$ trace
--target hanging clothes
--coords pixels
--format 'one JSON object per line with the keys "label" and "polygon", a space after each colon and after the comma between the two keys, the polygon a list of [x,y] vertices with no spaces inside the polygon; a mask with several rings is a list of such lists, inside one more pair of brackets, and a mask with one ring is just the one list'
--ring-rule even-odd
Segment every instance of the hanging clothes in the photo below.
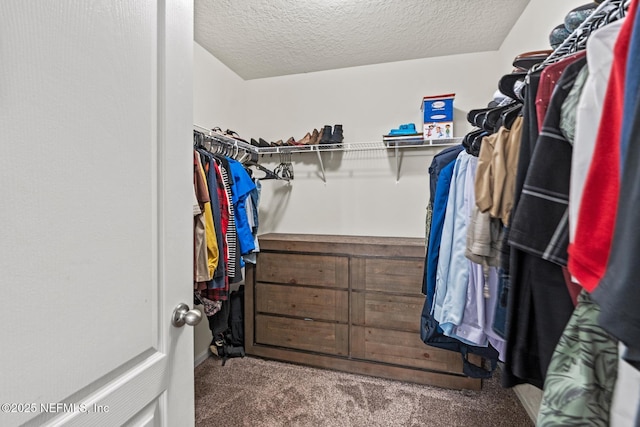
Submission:
{"label": "hanging clothes", "polygon": [[231,181],[230,182],[232,190],[232,201],[234,210],[236,227],[239,246],[240,251],[240,255],[248,254],[255,250],[254,239],[248,219],[246,203],[250,193],[256,188],[255,184],[243,166],[238,162],[229,158],[228,162]]}
{"label": "hanging clothes", "polygon": [[436,271],[439,254],[442,232],[451,179],[456,158],[464,147],[458,146],[450,147],[437,154],[434,158],[429,169],[430,177],[430,185],[431,191],[430,195],[429,210],[432,214],[427,216],[430,218],[428,224],[429,230],[427,244],[427,248],[423,286],[423,292],[427,297],[427,304],[431,313],[432,299],[435,290],[436,276]]}
{"label": "hanging clothes", "polygon": [[583,55],[574,55],[554,65],[554,74],[563,71],[549,102],[543,125],[532,150],[521,147],[521,153],[529,154],[528,163],[519,163],[519,174],[522,184],[509,232],[510,260],[510,295],[507,318],[507,352],[503,384],[510,387],[525,381],[542,389],[545,375],[555,347],[574,308],[562,268],[566,261],[566,248],[568,244],[568,179],[570,172],[571,149],[559,127],[561,107],[586,61]]}
{"label": "hanging clothes", "polygon": [[569,222],[570,228],[570,242],[574,242],[578,216],[584,185],[593,154],[599,124],[601,120],[604,100],[613,58],[613,48],[624,19],[612,23],[594,31],[587,42],[586,54],[587,58],[588,76],[584,86],[576,112],[576,125],[570,182]]}
{"label": "hanging clothes", "polygon": [[[592,160],[584,187],[581,201],[574,242],[569,249],[570,254],[569,267],[571,273],[586,290],[591,291],[596,288],[605,271],[612,239],[620,187],[620,142],[626,65],[634,19],[625,19],[620,31],[614,47],[614,57],[604,102],[603,111],[607,111],[607,120],[600,122]],[[635,16],[636,1],[632,1],[628,14]],[[600,205],[604,209],[597,209]]]}
{"label": "hanging clothes", "polygon": [[578,304],[566,328],[555,349],[544,386],[544,392],[536,425],[540,427],[571,426],[609,426],[609,414],[616,381],[618,364],[618,343],[598,324],[599,306],[592,301],[590,296],[583,290],[578,298]]}

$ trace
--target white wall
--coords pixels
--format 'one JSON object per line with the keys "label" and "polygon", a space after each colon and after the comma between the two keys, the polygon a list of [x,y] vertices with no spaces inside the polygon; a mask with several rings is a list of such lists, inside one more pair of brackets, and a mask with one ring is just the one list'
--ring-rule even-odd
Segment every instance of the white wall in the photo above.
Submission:
{"label": "white wall", "polygon": [[220,127],[224,130],[239,128],[246,120],[242,113],[246,98],[246,82],[198,44],[194,42],[194,67],[193,71],[194,89],[194,123],[209,128]]}
{"label": "white wall", "polygon": [[[308,131],[323,125],[343,124],[345,131],[345,140],[351,142],[379,141],[382,135],[402,123],[413,122],[419,125],[422,120],[420,105],[423,96],[456,92],[455,107],[464,111],[489,101],[494,89],[487,83],[488,79],[494,79],[496,67],[496,51],[390,63],[246,81],[249,99],[246,110],[247,120],[244,127],[249,134],[262,136],[270,140],[285,139],[291,136],[298,139]],[[458,114],[455,123],[461,134],[467,125],[462,114]]]}
{"label": "white wall", "polygon": [[[246,82],[249,98],[242,135],[246,137],[262,137],[268,140],[286,139],[292,136],[298,140],[307,132],[324,125],[343,124],[346,143],[380,141],[383,134],[403,123],[414,122],[419,129],[422,121],[420,107],[422,96],[456,92],[454,133],[461,136],[471,128],[465,121],[468,109],[486,106],[497,86],[497,52],[487,52],[359,67],[256,80]],[[319,178],[320,166],[315,153],[296,154],[293,159],[295,179],[291,184],[265,180],[260,208],[261,232],[276,232],[418,237],[424,236],[425,210],[428,198],[428,169],[432,156],[438,149],[404,149],[400,180],[396,183],[396,161],[392,150],[324,153],[323,157],[327,180],[326,184]],[[281,160],[276,156],[266,156],[260,161],[273,168]]]}

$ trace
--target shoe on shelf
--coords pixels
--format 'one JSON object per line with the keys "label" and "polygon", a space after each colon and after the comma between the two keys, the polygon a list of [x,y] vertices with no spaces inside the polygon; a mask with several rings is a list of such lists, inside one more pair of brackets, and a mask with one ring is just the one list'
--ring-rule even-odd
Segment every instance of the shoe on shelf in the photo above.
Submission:
{"label": "shoe on shelf", "polygon": [[292,137],[290,137],[284,144],[284,145],[291,146],[296,145],[296,142],[294,138]]}
{"label": "shoe on shelf", "polygon": [[238,141],[243,142],[248,144],[248,142],[241,138],[238,133],[232,130],[227,129],[224,134],[228,137],[229,137]]}
{"label": "shoe on shelf", "polygon": [[311,139],[311,135],[308,131],[305,136],[300,140],[294,143],[296,145],[306,145],[310,144]]}
{"label": "shoe on shelf", "polygon": [[416,128],[414,123],[410,123],[406,124],[401,124],[398,129],[391,129],[389,133],[389,135],[407,135],[416,134]]}
{"label": "shoe on shelf", "polygon": [[262,138],[259,138],[258,141],[260,147],[269,147],[273,145],[271,144]]}
{"label": "shoe on shelf", "polygon": [[323,128],[321,136],[319,142],[319,144],[331,144],[332,134],[332,127],[326,124]]}
{"label": "shoe on shelf", "polygon": [[251,138],[250,141],[251,145],[255,147],[260,147],[260,145],[258,141],[257,141],[253,138]]}
{"label": "shoe on shelf", "polygon": [[342,125],[338,124],[335,124],[333,128],[333,132],[330,139],[330,143],[334,144],[338,144],[343,142],[343,130]]}
{"label": "shoe on shelf", "polygon": [[317,145],[320,139],[320,132],[316,129],[314,128],[311,134],[311,137],[309,143],[311,145]]}

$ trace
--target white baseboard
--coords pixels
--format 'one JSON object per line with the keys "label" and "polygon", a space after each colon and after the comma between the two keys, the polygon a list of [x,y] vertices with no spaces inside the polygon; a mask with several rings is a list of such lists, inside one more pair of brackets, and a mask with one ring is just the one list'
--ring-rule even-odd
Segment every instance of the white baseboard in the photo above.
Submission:
{"label": "white baseboard", "polygon": [[198,355],[196,355],[194,362],[194,367],[196,367],[205,361],[209,356],[209,350],[208,348]]}
{"label": "white baseboard", "polygon": [[528,384],[522,384],[524,385],[519,385],[513,388],[515,393],[535,425],[537,417],[541,402],[542,398],[542,391],[535,387]]}

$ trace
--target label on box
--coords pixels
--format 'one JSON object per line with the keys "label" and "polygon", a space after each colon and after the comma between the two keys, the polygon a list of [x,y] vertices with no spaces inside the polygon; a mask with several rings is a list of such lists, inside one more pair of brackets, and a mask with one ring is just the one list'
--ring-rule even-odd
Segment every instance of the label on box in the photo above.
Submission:
{"label": "label on box", "polygon": [[424,131],[423,134],[425,140],[430,139],[444,139],[453,137],[453,101],[456,94],[444,94],[446,95],[428,96],[423,98],[422,106]]}
{"label": "label on box", "polygon": [[432,122],[424,124],[424,130],[423,135],[425,140],[434,139],[444,139],[453,137],[453,122],[452,121],[448,122]]}

